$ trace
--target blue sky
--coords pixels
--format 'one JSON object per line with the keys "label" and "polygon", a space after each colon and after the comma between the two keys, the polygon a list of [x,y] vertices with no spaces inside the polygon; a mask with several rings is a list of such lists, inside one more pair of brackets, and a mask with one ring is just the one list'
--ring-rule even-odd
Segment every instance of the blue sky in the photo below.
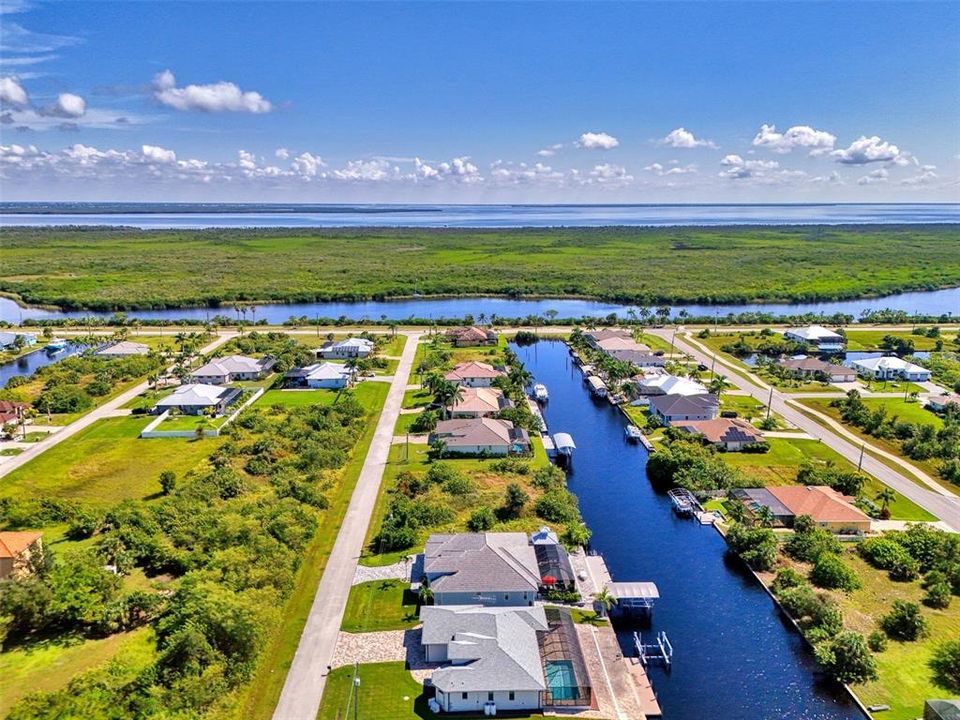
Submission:
{"label": "blue sky", "polygon": [[4,0],[0,37],[0,167],[4,199],[463,202],[957,201],[960,194],[960,3],[528,3],[386,3],[42,2]]}

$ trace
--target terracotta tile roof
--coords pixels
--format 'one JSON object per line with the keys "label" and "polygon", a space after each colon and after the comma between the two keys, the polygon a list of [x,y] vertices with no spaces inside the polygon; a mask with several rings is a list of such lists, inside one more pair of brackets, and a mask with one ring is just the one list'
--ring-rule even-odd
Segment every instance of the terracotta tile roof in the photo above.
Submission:
{"label": "terracotta tile roof", "polygon": [[869,517],[852,505],[850,500],[831,488],[824,486],[774,486],[766,489],[796,516],[807,515],[817,522],[840,522],[844,521],[869,522]]}
{"label": "terracotta tile roof", "polygon": [[460,363],[444,376],[446,380],[456,381],[477,378],[494,378],[506,375],[503,371],[498,370],[489,364],[477,361],[470,361],[468,362]]}
{"label": "terracotta tile roof", "polygon": [[38,532],[23,531],[19,532],[8,531],[6,532],[0,532],[0,557],[5,558],[16,558],[25,550],[30,547],[33,543],[42,538],[42,533]]}

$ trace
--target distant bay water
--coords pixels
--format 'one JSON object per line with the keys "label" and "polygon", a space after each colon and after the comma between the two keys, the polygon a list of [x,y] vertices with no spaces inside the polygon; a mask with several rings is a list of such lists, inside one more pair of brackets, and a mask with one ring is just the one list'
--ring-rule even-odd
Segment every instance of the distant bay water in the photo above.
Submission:
{"label": "distant bay water", "polygon": [[795,225],[960,223],[960,204],[647,204],[625,205],[439,205],[160,203],[0,203],[0,227],[19,226],[97,225],[160,228],[321,227],[350,227],[499,228],[522,227]]}

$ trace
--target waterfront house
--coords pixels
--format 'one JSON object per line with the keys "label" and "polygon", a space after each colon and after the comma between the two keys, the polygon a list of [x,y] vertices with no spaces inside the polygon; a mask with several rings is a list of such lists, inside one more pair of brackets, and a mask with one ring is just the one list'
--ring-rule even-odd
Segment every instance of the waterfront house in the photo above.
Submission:
{"label": "waterfront house", "polygon": [[870,530],[871,519],[852,504],[854,500],[826,486],[776,486],[764,488],[747,488],[734,490],[731,495],[743,504],[749,516],[755,517],[760,507],[768,507],[775,519],[775,526],[792,527],[796,518],[802,515],[810,516],[817,526],[840,534],[865,533]]}
{"label": "waterfront house", "polygon": [[664,395],[651,397],[649,405],[651,413],[666,425],[671,425],[676,422],[685,421],[702,421],[715,419],[719,413],[719,401],[716,395],[708,393],[696,395]]}
{"label": "waterfront house", "polygon": [[583,337],[589,346],[599,349],[600,347],[599,343],[615,338],[620,339],[633,340],[633,334],[630,330],[618,328],[605,328],[598,330],[589,330],[582,333]]}
{"label": "waterfront house", "polygon": [[844,336],[819,325],[811,325],[806,327],[790,328],[784,331],[784,337],[789,340],[814,346],[821,352],[841,352],[845,349],[846,340]]}
{"label": "waterfront house", "polygon": [[147,355],[150,351],[149,346],[136,342],[125,340],[111,343],[96,350],[94,354],[99,357],[112,358],[121,358],[134,356]]}
{"label": "waterfront house", "polygon": [[27,347],[36,344],[37,340],[37,336],[32,333],[15,332],[5,331],[0,331],[0,350],[8,351],[17,349],[17,338],[21,338],[22,346]]}
{"label": "waterfront house", "polygon": [[534,604],[541,584],[539,566],[534,549],[525,533],[513,532],[488,533],[434,534],[429,537],[425,547],[423,567],[424,578],[432,591],[435,604],[440,605],[526,606]]}
{"label": "waterfront house", "polygon": [[173,393],[158,401],[154,409],[156,413],[172,410],[187,415],[195,415],[208,414],[220,415],[241,396],[242,392],[241,388],[234,388],[194,383],[180,386]]}
{"label": "waterfront house", "polygon": [[487,417],[476,418],[458,418],[440,421],[429,437],[430,444],[439,439],[444,442],[447,454],[488,455],[524,454],[530,452],[530,438],[526,429],[514,427],[513,422]]}
{"label": "waterfront house", "polygon": [[446,334],[448,339],[457,347],[496,345],[498,341],[498,335],[494,331],[476,326],[457,328],[448,330]]}
{"label": "waterfront house", "polygon": [[576,589],[576,578],[572,563],[566,549],[560,542],[558,535],[548,527],[542,526],[538,532],[531,535],[530,541],[534,548],[542,585],[551,588],[558,588],[572,591]]}
{"label": "waterfront house", "polygon": [[24,411],[30,406],[26,403],[4,400],[0,400],[0,425],[12,422],[19,422]]}
{"label": "waterfront house", "polygon": [[275,359],[268,357],[257,359],[239,355],[231,355],[220,358],[215,358],[193,372],[190,379],[196,383],[217,385],[240,381],[253,381],[261,379],[270,372],[275,363]]}
{"label": "waterfront house", "polygon": [[352,379],[352,371],[344,365],[324,362],[293,369],[284,375],[285,386],[318,389],[342,389],[347,387]]}
{"label": "waterfront house", "polygon": [[960,408],[960,394],[946,394],[944,395],[928,397],[926,401],[926,407],[932,411],[937,413],[941,413],[947,410],[948,406],[955,405],[958,411]]}
{"label": "waterfront house", "polygon": [[698,421],[676,421],[670,424],[700,438],[724,451],[737,452],[748,446],[763,442],[762,434],[755,427],[745,420],[734,418],[716,418],[712,420]]}
{"label": "waterfront house", "polygon": [[916,382],[926,382],[930,380],[932,373],[925,368],[894,356],[884,356],[882,357],[857,360],[852,363],[855,369],[866,377],[881,380],[900,380]]}
{"label": "waterfront house", "polygon": [[597,341],[594,346],[598,349],[608,354],[620,350],[620,351],[627,350],[642,353],[650,353],[650,347],[637,342],[630,337],[610,337]]}
{"label": "waterfront house", "polygon": [[479,713],[492,706],[499,712],[540,710],[543,706],[543,693],[548,689],[540,649],[540,636],[549,629],[544,607],[496,608],[472,606],[450,607],[425,606],[421,610],[422,631],[421,640],[427,662],[450,663],[433,671],[430,683],[436,688],[435,703],[438,711]]}
{"label": "waterfront house", "polygon": [[777,364],[798,378],[824,378],[828,381],[836,383],[845,382],[852,382],[856,380],[856,373],[853,369],[840,365],[828,362],[815,357],[800,357],[796,358],[782,359]]}
{"label": "waterfront house", "polygon": [[666,358],[662,355],[656,355],[648,351],[629,349],[615,349],[606,353],[615,359],[628,362],[640,368],[661,368],[665,366],[666,362]]}
{"label": "waterfront house", "polygon": [[356,337],[334,342],[328,342],[316,351],[317,356],[326,359],[344,359],[357,358],[361,359],[366,358],[374,352],[375,346],[374,342],[365,338]]}
{"label": "waterfront house", "polygon": [[643,395],[682,395],[687,396],[704,394],[708,390],[700,383],[689,379],[662,373],[643,377],[637,384],[638,392]]}
{"label": "waterfront house", "polygon": [[32,573],[35,563],[42,559],[42,533],[26,531],[2,531],[0,535],[0,580],[7,579],[20,579]]}
{"label": "waterfront house", "polygon": [[465,387],[490,387],[496,378],[506,376],[506,372],[496,368],[487,363],[476,361],[462,362],[445,374],[444,378],[449,381]]}
{"label": "waterfront house", "polygon": [[514,405],[499,389],[490,387],[464,388],[460,399],[456,400],[449,409],[451,418],[468,418],[491,417],[496,415],[502,410]]}

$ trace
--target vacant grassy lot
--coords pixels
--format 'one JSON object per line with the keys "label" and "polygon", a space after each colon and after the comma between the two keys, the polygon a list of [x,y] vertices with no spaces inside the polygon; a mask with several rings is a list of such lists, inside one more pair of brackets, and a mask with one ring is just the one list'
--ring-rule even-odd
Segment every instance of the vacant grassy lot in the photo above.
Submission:
{"label": "vacant grassy lot", "polygon": [[123,499],[141,499],[160,492],[159,475],[163,470],[171,470],[179,475],[193,468],[216,449],[222,438],[208,438],[201,440],[174,438],[141,440],[138,435],[148,422],[144,417],[123,417],[100,420],[40,455],[8,475],[0,485],[0,497],[35,498],[65,498],[103,506],[111,505]]}
{"label": "vacant grassy lot", "polygon": [[[930,338],[923,335],[915,335],[908,331],[894,332],[879,330],[855,330],[847,327],[846,332],[848,350],[855,351],[880,351],[883,339],[888,335],[913,342],[915,349],[921,351],[934,349],[938,338]],[[946,346],[950,346],[950,340],[957,334],[953,331],[944,329],[941,333],[941,338]]]}
{"label": "vacant grassy lot", "polygon": [[[293,407],[320,404],[326,405],[334,403],[345,391],[323,389],[309,390],[288,390],[272,389],[267,391],[257,400],[255,404],[266,406],[281,405],[285,407]],[[375,403],[373,402],[374,398],[379,397],[388,385],[383,382],[363,381],[350,390],[365,407],[373,407]]]}
{"label": "vacant grassy lot", "polygon": [[124,229],[29,229],[5,230],[3,291],[16,293],[29,302],[102,309],[220,304],[235,301],[301,301],[399,296],[420,293],[426,295],[496,294],[580,296],[649,303],[836,299],[960,285],[960,229],[951,226],[799,227],[519,229],[502,230],[404,229],[143,231]]}
{"label": "vacant grassy lot", "polygon": [[355,585],[351,589],[341,629],[348,632],[369,632],[385,630],[395,630],[411,628],[419,623],[417,597],[409,588],[409,583],[398,580],[377,580]]}

